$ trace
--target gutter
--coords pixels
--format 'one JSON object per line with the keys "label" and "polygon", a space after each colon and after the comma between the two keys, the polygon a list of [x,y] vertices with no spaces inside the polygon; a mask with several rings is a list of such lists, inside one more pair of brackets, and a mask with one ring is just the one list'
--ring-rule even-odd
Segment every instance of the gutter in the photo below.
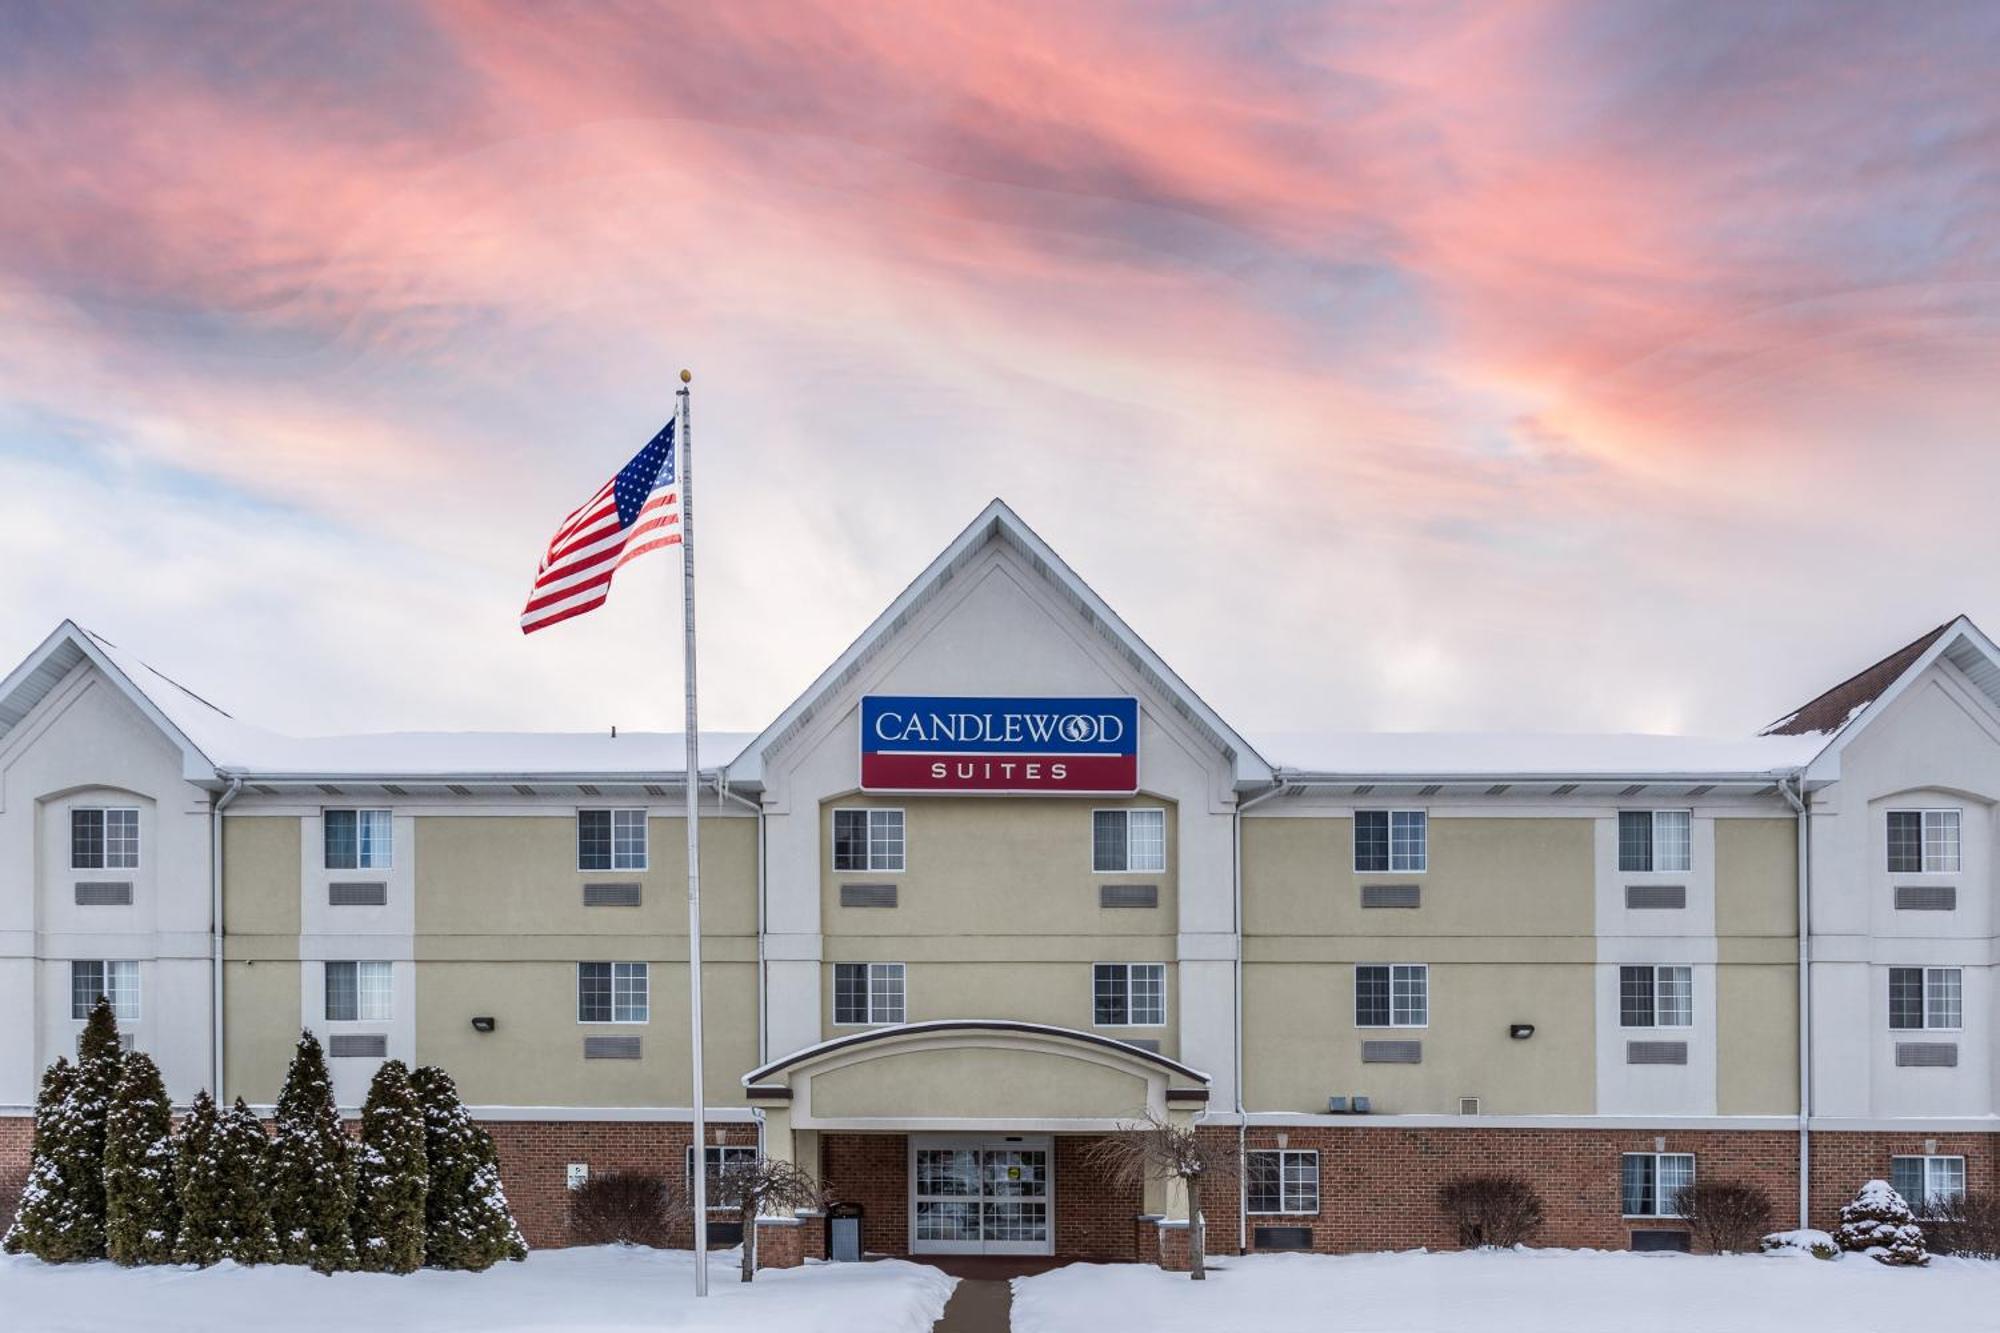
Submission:
{"label": "gutter", "polygon": [[1811,1108],[1810,951],[1810,810],[1804,787],[1804,771],[1794,772],[1789,786],[1781,781],[1778,788],[1795,812],[1797,831],[1797,919],[1795,932],[1797,937],[1798,1032],[1798,1225],[1802,1230],[1810,1226],[1811,1166],[1810,1118]]}
{"label": "gutter", "polygon": [[1238,800],[1232,813],[1232,929],[1234,937],[1233,964],[1233,1091],[1237,1124],[1237,1187],[1239,1255],[1249,1252],[1247,1198],[1247,1118],[1244,1091],[1244,964],[1242,818],[1246,810],[1284,791],[1288,783],[1275,778],[1271,786],[1245,800]]}
{"label": "gutter", "polygon": [[211,861],[212,1043],[212,1072],[214,1096],[219,1105],[224,1104],[225,1041],[224,991],[223,849],[222,818],[224,813],[240,794],[245,780],[241,776],[230,778],[228,788],[211,802]]}
{"label": "gutter", "polygon": [[[758,1005],[758,1065],[768,1062],[768,1009],[766,939],[767,887],[766,812],[761,800],[753,801],[731,790],[725,778],[718,772],[715,781],[715,789],[721,798],[735,801],[753,810],[757,821],[757,983]],[[762,1141],[762,1118],[759,1114],[760,1148]]]}

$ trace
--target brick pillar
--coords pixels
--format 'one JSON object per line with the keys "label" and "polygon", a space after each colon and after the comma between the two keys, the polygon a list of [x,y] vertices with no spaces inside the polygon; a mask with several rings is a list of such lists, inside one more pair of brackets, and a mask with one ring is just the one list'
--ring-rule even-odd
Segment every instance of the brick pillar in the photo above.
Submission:
{"label": "brick pillar", "polygon": [[764,1217],[756,1219],[755,1234],[756,1252],[756,1269],[800,1267],[805,1261],[806,1219],[797,1217]]}

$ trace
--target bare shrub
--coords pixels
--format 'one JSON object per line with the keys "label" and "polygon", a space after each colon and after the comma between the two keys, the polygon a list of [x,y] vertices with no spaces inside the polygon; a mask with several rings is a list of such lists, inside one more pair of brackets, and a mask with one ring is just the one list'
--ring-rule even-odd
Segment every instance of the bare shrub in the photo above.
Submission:
{"label": "bare shrub", "polygon": [[1920,1213],[1919,1221],[1925,1231],[1927,1248],[1933,1252],[1979,1258],[2000,1258],[2000,1195],[1973,1192],[1954,1198],[1930,1201]]}
{"label": "bare shrub", "polygon": [[1189,1213],[1190,1280],[1205,1280],[1206,1233],[1203,1212],[1204,1183],[1220,1188],[1236,1179],[1237,1163],[1233,1144],[1224,1146],[1203,1135],[1195,1126],[1168,1121],[1149,1113],[1143,1121],[1121,1125],[1116,1131],[1092,1142],[1084,1152],[1085,1167],[1114,1188],[1142,1188],[1146,1182],[1178,1181],[1187,1194]]}
{"label": "bare shrub", "polygon": [[584,1245],[623,1243],[666,1249],[675,1199],[667,1181],[663,1176],[637,1172],[607,1172],[592,1175],[569,1194],[568,1231],[571,1244]]}
{"label": "bare shrub", "polygon": [[1710,1253],[1755,1253],[1772,1225],[1772,1204],[1767,1194],[1756,1186],[1738,1182],[1699,1182],[1680,1188],[1673,1197],[1673,1209],[1687,1221],[1697,1242]]}
{"label": "bare shrub", "polygon": [[1544,1205],[1531,1184],[1514,1175],[1457,1176],[1440,1186],[1437,1197],[1439,1207],[1456,1228],[1458,1243],[1466,1248],[1509,1247],[1527,1243],[1540,1229],[1544,1220]]}

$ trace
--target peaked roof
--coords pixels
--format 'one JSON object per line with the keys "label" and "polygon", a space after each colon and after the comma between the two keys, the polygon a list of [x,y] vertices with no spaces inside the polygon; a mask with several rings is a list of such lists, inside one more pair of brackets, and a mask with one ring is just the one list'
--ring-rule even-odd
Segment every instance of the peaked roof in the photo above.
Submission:
{"label": "peaked roof", "polygon": [[954,577],[994,541],[1010,544],[1130,664],[1140,677],[1166,697],[1185,721],[1233,760],[1237,783],[1262,786],[1272,779],[1272,769],[1251,744],[1216,713],[1004,501],[996,498],[953,540],[810,686],[744,749],[727,774],[732,784],[759,785],[764,781],[764,755],[785,743],[816,716],[826,700],[851,682],[884,649],[892,637],[940,593]]}
{"label": "peaked roof", "polygon": [[1897,682],[1950,628],[1964,617],[1941,625],[1834,686],[1763,730],[1765,736],[1823,734],[1836,732]]}
{"label": "peaked roof", "polygon": [[[1832,733],[1805,771],[1808,778],[1817,781],[1838,779],[1841,751],[1879,717],[1918,678],[1940,661],[1950,664],[1994,708],[2000,711],[2000,648],[1967,617],[1962,615],[1833,689],[1828,695],[1851,689],[1846,701],[1851,709],[1842,719],[1832,722]],[[1816,709],[1827,696],[1806,705],[1806,709]],[[1820,715],[1832,719],[1831,706]],[[1793,725],[1793,717],[1776,725]],[[1879,685],[1872,678],[1880,674]]]}

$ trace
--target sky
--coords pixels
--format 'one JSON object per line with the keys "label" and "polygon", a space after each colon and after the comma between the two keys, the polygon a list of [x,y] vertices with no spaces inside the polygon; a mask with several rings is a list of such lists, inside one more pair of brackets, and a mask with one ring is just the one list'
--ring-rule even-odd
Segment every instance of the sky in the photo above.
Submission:
{"label": "sky", "polygon": [[884,3],[148,4],[0,2],[0,658],[10,665],[70,616],[249,720],[298,734],[401,729],[674,729],[680,712],[678,561],[653,555],[624,570],[605,609],[524,639],[516,619],[548,534],[671,415],[677,371],[693,369],[704,723],[754,731],[785,707],[993,496],[1003,496],[1210,703],[1242,730],[1749,731],[1958,612],[2000,627],[2000,4],[1910,3]]}

